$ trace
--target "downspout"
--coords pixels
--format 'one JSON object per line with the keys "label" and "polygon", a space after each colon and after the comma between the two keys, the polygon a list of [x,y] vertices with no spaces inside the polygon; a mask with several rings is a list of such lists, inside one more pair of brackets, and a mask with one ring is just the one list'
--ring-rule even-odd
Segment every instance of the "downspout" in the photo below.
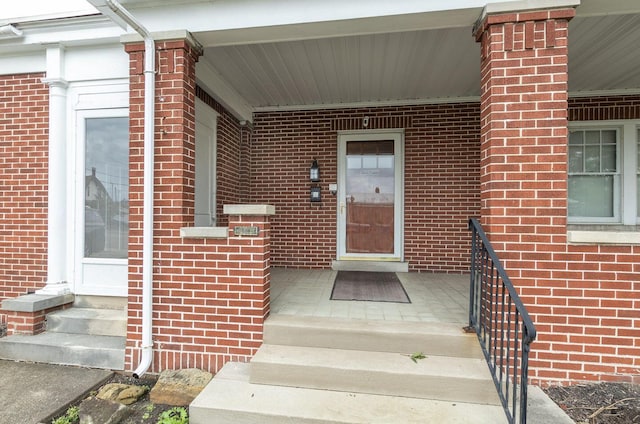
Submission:
{"label": "downspout", "polygon": [[116,0],[105,0],[107,6],[137,32],[144,40],[145,47],[144,60],[144,161],[143,188],[143,239],[142,280],[142,353],[139,364],[133,373],[133,377],[139,378],[148,370],[153,358],[152,321],[152,301],[153,287],[152,283],[153,271],[153,196],[154,174],[154,125],[155,105],[154,101],[155,95],[155,43],[149,31],[141,24]]}

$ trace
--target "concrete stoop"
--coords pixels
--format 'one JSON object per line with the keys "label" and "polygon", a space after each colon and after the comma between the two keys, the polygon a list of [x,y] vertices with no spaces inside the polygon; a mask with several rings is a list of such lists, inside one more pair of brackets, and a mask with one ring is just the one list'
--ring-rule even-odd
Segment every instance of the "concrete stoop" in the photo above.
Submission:
{"label": "concrete stoop", "polygon": [[[474,335],[465,334],[458,324],[399,323],[288,316],[271,316],[265,324],[264,344],[249,364],[227,363],[190,406],[190,422],[195,423],[328,423],[505,423],[506,419],[486,364]],[[425,358],[412,360],[411,354],[422,353]]]}
{"label": "concrete stoop", "polygon": [[46,331],[37,335],[12,335],[0,339],[0,358],[14,360],[66,365],[72,365],[117,370],[123,370],[126,338],[126,298],[123,304],[120,299],[108,300],[87,298],[76,299],[72,308],[53,312],[47,315]]}

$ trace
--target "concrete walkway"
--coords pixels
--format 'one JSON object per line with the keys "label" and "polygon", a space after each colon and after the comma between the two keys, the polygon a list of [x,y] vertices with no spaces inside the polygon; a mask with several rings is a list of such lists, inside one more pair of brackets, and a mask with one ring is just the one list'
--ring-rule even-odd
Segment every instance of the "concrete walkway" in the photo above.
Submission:
{"label": "concrete walkway", "polygon": [[64,412],[69,404],[84,396],[99,386],[113,374],[112,371],[74,367],[0,360],[0,424],[13,424],[20,423],[29,424],[50,423],[52,417]]}

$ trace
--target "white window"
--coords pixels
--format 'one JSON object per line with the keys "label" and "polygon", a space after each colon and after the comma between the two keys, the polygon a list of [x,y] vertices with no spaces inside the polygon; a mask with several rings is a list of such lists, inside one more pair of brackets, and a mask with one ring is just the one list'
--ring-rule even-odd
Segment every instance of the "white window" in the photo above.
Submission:
{"label": "white window", "polygon": [[570,224],[609,224],[636,225],[640,216],[640,132],[637,121],[614,122],[572,123],[569,129],[568,152],[568,220]]}

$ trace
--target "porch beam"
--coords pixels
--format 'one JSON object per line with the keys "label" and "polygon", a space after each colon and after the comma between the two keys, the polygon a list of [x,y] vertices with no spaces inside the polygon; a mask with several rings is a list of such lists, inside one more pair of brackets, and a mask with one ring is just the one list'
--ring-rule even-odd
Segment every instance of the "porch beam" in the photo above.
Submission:
{"label": "porch beam", "polygon": [[196,65],[196,79],[199,85],[209,93],[223,106],[240,121],[253,122],[253,109],[249,104],[247,100],[242,96],[216,71],[214,67],[207,59],[202,57]]}

